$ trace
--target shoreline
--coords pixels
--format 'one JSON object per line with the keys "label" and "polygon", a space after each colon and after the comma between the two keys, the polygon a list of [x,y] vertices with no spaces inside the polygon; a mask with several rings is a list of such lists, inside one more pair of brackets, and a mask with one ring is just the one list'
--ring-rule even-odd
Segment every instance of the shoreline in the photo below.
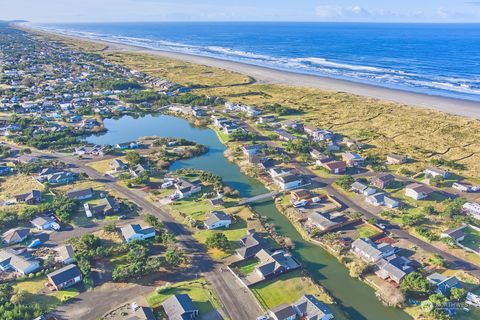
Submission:
{"label": "shoreline", "polygon": [[106,46],[105,51],[116,51],[149,54],[196,64],[219,68],[239,73],[255,79],[257,84],[287,85],[294,87],[304,87],[330,91],[347,93],[367,98],[371,98],[426,109],[434,110],[454,115],[480,119],[480,102],[425,94],[364,84],[351,81],[331,78],[288,71],[284,71],[256,65],[216,58],[166,51],[150,49],[138,46],[117,43],[103,40],[99,40],[59,33],[49,30],[37,29],[21,25],[14,26],[28,32],[41,33],[100,44]]}

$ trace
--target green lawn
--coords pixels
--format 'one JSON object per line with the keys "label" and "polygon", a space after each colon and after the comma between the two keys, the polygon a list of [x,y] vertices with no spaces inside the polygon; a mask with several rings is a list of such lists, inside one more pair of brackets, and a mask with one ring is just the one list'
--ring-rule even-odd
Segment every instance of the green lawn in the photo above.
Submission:
{"label": "green lawn", "polygon": [[259,261],[258,260],[254,258],[250,258],[250,259],[243,260],[235,264],[235,267],[239,267],[238,268],[241,274],[246,275],[250,274],[251,273],[255,270],[255,268],[259,263]]}
{"label": "green lawn", "polygon": [[188,294],[194,303],[199,309],[201,315],[212,311],[219,308],[220,304],[218,299],[208,284],[204,279],[199,279],[192,281],[188,281],[175,284],[160,293],[155,292],[148,296],[147,299],[150,307],[156,308],[160,307],[162,302],[163,302],[171,296],[175,294]]}
{"label": "green lawn", "polygon": [[365,225],[358,229],[359,233],[359,237],[364,238],[369,238],[373,236],[378,234],[379,232],[372,227],[368,225]]}
{"label": "green lawn", "polygon": [[330,301],[330,297],[321,290],[318,286],[314,284],[310,278],[302,276],[300,269],[283,275],[279,277],[258,284],[251,287],[252,292],[264,309],[270,309],[284,303],[291,304],[295,302],[306,294],[311,294],[315,296],[320,300],[327,303]]}
{"label": "green lawn", "polygon": [[468,227],[467,226],[464,230],[465,234],[465,238],[461,243],[461,244],[478,252],[480,251],[480,231],[478,231],[472,228]]}
{"label": "green lawn", "polygon": [[213,129],[222,143],[226,143],[229,142],[230,139],[228,135],[221,131],[217,128],[212,126],[211,128]]}

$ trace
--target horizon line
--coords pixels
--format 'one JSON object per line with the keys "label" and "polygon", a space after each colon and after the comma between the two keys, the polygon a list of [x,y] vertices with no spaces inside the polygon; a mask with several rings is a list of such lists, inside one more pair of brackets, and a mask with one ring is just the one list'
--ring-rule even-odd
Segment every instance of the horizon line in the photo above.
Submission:
{"label": "horizon line", "polygon": [[429,24],[433,25],[435,24],[439,25],[444,24],[480,24],[480,22],[474,21],[457,22],[451,21],[440,22],[430,21],[326,21],[310,20],[306,21],[290,20],[228,20],[230,21],[222,20],[214,20],[210,21],[204,20],[174,20],[152,21],[58,21],[52,22],[32,21],[19,19],[13,20],[0,20],[1,21],[9,23],[54,24],[58,23],[71,24],[86,24],[93,23],[97,24],[116,23],[320,23],[343,24],[353,23],[356,24]]}

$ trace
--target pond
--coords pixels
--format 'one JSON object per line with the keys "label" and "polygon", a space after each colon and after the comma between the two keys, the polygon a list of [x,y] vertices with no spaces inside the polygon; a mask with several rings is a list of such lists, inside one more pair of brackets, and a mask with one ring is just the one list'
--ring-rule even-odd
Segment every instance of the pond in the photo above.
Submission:
{"label": "pond", "polygon": [[[338,305],[332,308],[336,319],[398,320],[411,319],[406,313],[398,309],[385,307],[377,299],[372,288],[360,281],[350,277],[347,269],[334,257],[320,247],[303,239],[287,218],[278,211],[272,200],[252,205],[253,209],[261,215],[268,217],[270,222],[275,225],[279,233],[292,239],[295,245],[294,254],[302,263],[312,276],[316,280],[322,285],[337,299]],[[117,120],[105,119],[105,125],[108,130],[105,134],[88,137],[88,141],[97,144],[114,144],[134,140],[146,136],[156,136],[182,138],[202,144],[209,148],[209,152],[196,158],[175,162],[170,169],[193,168],[209,171],[223,178],[224,182],[239,191],[242,197],[249,197],[265,193],[269,191],[258,181],[243,174],[237,165],[229,162],[223,155],[226,148],[220,141],[214,131],[208,128],[198,128],[191,126],[189,122],[180,118],[164,115],[147,116],[136,118],[128,116]]]}

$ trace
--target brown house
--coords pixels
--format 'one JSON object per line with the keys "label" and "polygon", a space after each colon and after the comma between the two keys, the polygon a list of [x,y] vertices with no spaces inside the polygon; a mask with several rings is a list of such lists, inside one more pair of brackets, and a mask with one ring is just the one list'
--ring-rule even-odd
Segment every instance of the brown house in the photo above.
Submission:
{"label": "brown house", "polygon": [[294,202],[309,199],[313,196],[312,195],[310,191],[305,189],[299,189],[301,190],[296,190],[291,192],[291,201]]}
{"label": "brown house", "polygon": [[343,161],[330,161],[332,162],[323,163],[322,166],[323,167],[327,169],[330,173],[335,174],[344,174],[346,171],[346,163]]}
{"label": "brown house", "polygon": [[373,179],[372,182],[372,184],[376,187],[380,189],[384,189],[391,185],[395,180],[395,178],[393,175],[384,173],[385,174],[381,174]]}
{"label": "brown house", "polygon": [[62,290],[81,282],[83,278],[80,270],[75,264],[70,264],[66,266],[47,275],[47,277],[51,285],[57,290]]}

